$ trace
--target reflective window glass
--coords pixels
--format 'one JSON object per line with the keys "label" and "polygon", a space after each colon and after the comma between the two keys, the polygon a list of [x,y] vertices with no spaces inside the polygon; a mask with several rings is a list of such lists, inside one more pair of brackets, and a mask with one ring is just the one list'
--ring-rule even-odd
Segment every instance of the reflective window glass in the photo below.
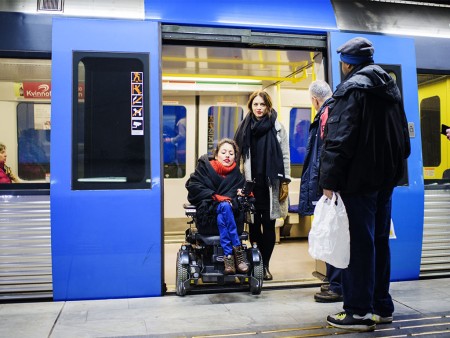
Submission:
{"label": "reflective window glass", "polygon": [[31,181],[49,181],[50,169],[50,140],[51,120],[50,115],[51,109],[50,104],[19,103],[17,107],[17,122],[18,144],[18,173],[19,177],[22,182]]}
{"label": "reflective window glass", "polygon": [[421,130],[423,163],[424,167],[436,167],[440,165],[441,161],[441,135],[439,132],[441,128],[440,125],[440,98],[437,96],[422,99],[420,105]]}
{"label": "reflective window glass", "polygon": [[137,189],[150,188],[150,174],[149,119],[148,56],[141,54],[90,53],[76,52],[74,56],[74,75],[73,94],[74,100],[73,129],[73,156],[72,185],[73,189]]}
{"label": "reflective window glass", "polygon": [[180,178],[185,176],[186,172],[186,108],[182,106],[163,105],[163,145],[164,167],[164,178]]}
{"label": "reflective window glass", "polygon": [[225,138],[229,138],[233,139],[236,130],[240,122],[243,118],[243,108],[236,106],[211,106],[208,110],[208,154],[212,155],[214,148],[217,144],[218,140]]}
{"label": "reflective window glass", "polygon": [[309,129],[311,122],[311,108],[293,108],[290,112],[289,138],[291,167],[291,176],[295,178],[300,178],[305,158],[306,148],[309,135]]}
{"label": "reflective window glass", "polygon": [[2,177],[0,185],[0,189],[11,190],[30,190],[39,189],[39,192],[32,192],[39,194],[48,194],[50,175],[51,97],[51,59],[40,59],[0,58],[0,142],[5,148],[6,159],[4,163],[6,170],[14,185]]}

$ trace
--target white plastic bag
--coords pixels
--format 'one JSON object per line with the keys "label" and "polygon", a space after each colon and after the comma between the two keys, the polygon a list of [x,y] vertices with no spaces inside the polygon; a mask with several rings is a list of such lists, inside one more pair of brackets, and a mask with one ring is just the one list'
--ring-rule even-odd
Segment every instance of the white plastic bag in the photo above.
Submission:
{"label": "white plastic bag", "polygon": [[308,237],[309,245],[309,254],[314,258],[328,263],[338,268],[347,268],[350,258],[350,239],[348,218],[344,204],[339,193],[333,193],[331,201],[324,195],[320,198],[315,207],[314,216],[310,232]]}
{"label": "white plastic bag", "polygon": [[389,239],[395,239],[397,238],[396,235],[394,227],[394,224],[392,219],[391,217],[390,224],[390,232]]}

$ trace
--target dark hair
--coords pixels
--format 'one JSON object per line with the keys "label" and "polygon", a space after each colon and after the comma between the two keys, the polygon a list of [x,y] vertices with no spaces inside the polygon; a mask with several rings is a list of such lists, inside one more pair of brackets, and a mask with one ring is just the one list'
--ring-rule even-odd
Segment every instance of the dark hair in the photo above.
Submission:
{"label": "dark hair", "polygon": [[263,100],[266,105],[267,109],[267,112],[270,116],[272,109],[272,101],[269,95],[269,94],[264,91],[260,90],[253,92],[250,96],[247,105],[247,106],[251,114],[253,112],[252,105],[254,99],[258,96],[260,96]]}
{"label": "dark hair", "polygon": [[223,144],[231,144],[235,152],[235,156],[237,157],[237,155],[239,152],[239,148],[236,142],[233,140],[229,138],[224,138],[220,140],[219,140],[213,152],[214,159],[218,154],[219,150]]}

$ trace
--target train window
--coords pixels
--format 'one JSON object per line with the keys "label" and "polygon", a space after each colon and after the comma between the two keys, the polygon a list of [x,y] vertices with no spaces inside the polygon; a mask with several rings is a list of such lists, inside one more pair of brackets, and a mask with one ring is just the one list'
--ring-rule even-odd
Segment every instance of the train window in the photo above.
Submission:
{"label": "train window", "polygon": [[18,142],[18,175],[22,182],[35,181],[48,181],[50,173],[50,130],[51,126],[50,113],[51,109],[49,104],[19,103],[17,106],[17,120]]}
{"label": "train window", "polygon": [[225,138],[229,138],[233,139],[234,135],[239,123],[243,118],[243,108],[236,106],[211,106],[208,110],[208,131],[207,135],[208,139],[208,154],[212,155],[214,148],[217,144],[218,140]]}
{"label": "train window", "polygon": [[440,98],[437,96],[433,96],[422,100],[420,104],[421,133],[422,141],[422,145],[423,167],[436,167],[440,165],[441,161],[441,136],[439,132],[441,128],[440,125]]}
{"label": "train window", "polygon": [[73,148],[72,189],[139,189],[150,188],[149,100],[148,79],[149,73],[148,54],[105,53],[85,52],[75,52],[73,56]]}
{"label": "train window", "polygon": [[289,138],[291,167],[291,176],[295,178],[300,178],[302,173],[309,133],[309,129],[311,122],[311,108],[293,108],[290,112]]}
{"label": "train window", "polygon": [[163,108],[163,144],[164,166],[164,178],[181,178],[185,176],[186,172],[186,109],[184,106],[164,105]]}

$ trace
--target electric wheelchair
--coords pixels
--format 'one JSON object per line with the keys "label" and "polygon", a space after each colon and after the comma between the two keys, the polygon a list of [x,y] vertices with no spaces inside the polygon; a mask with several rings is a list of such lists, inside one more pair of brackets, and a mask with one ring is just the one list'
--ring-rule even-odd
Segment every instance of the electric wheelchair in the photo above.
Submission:
{"label": "electric wheelchair", "polygon": [[[256,245],[249,247],[244,243],[249,237],[247,232],[243,230],[243,222],[241,227],[238,226],[239,237],[249,265],[249,271],[244,274],[240,273],[224,275],[223,249],[220,245],[220,237],[217,229],[215,234],[208,233],[204,234],[200,233],[197,228],[197,215],[196,206],[189,204],[184,204],[185,213],[191,220],[187,222],[190,226],[186,231],[185,241],[182,245],[177,254],[176,287],[176,294],[183,297],[188,291],[198,287],[203,287],[214,286],[236,288],[248,288],[252,294],[257,295],[261,293],[263,282],[263,264],[260,252]],[[249,191],[247,191],[245,196],[238,196],[239,210],[244,214],[253,211],[253,198],[248,195]],[[244,187],[243,192],[247,189]]]}

